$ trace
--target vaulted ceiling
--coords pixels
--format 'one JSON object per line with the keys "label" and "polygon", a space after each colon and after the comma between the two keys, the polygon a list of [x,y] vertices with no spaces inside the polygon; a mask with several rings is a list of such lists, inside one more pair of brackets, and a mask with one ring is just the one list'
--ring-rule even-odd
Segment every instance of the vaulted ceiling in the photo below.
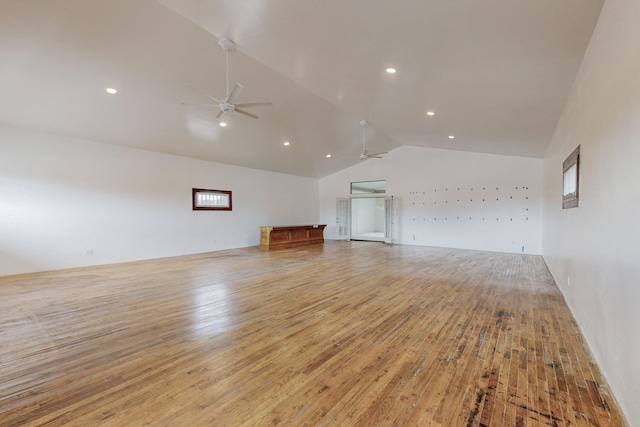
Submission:
{"label": "vaulted ceiling", "polygon": [[[459,0],[405,0],[401,1],[335,0],[5,0],[0,3],[0,124],[107,143],[314,178],[322,177],[358,163],[362,141],[360,120],[367,118],[366,143],[371,151],[387,151],[402,145],[410,145],[543,158],[602,7],[603,0]],[[211,100],[185,86],[185,82],[217,98],[225,97],[225,53],[217,43],[222,36],[233,40],[237,46],[230,56],[230,83],[240,82],[245,88],[236,102],[273,102],[275,106],[250,109],[260,117],[256,120],[233,112],[222,117],[229,126],[219,127],[218,108],[181,105],[185,103],[207,103]],[[106,87],[117,88],[117,95],[106,94]],[[384,72],[389,66],[398,69],[394,75]]]}

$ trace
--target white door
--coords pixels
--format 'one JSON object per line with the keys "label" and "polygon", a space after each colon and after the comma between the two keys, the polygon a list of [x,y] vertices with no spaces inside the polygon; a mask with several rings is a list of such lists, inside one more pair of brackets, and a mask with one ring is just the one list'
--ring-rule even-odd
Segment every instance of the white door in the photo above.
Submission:
{"label": "white door", "polygon": [[336,240],[350,240],[351,233],[350,230],[350,221],[351,217],[350,208],[350,199],[346,198],[337,198],[336,219]]}
{"label": "white door", "polygon": [[399,207],[398,198],[394,198],[393,196],[385,197],[385,243],[390,244],[397,242],[399,235]]}

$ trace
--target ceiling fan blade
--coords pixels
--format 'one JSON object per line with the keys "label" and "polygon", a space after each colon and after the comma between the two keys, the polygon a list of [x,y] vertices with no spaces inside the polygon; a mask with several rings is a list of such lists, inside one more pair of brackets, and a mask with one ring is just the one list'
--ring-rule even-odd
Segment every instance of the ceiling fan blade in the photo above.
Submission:
{"label": "ceiling fan blade", "polygon": [[221,118],[225,113],[224,111],[220,111],[216,117],[217,118]]}
{"label": "ceiling fan blade", "polygon": [[198,104],[186,103],[182,102],[181,104],[187,106],[192,106],[209,107],[219,107],[219,104]]}
{"label": "ceiling fan blade", "polygon": [[371,154],[370,155],[366,155],[367,158],[375,158],[382,159],[383,157],[379,155]]}
{"label": "ceiling fan blade", "polygon": [[259,117],[246,111],[241,109],[235,108],[235,112],[245,115],[252,118],[256,119]]}
{"label": "ceiling fan blade", "polygon": [[236,107],[246,108],[251,107],[260,107],[273,106],[274,104],[270,102],[256,102],[252,103],[245,103],[235,104]]}
{"label": "ceiling fan blade", "polygon": [[381,158],[382,157],[378,157],[384,154],[386,154],[389,152],[378,152],[376,153],[371,153],[367,155],[370,157],[377,157]]}
{"label": "ceiling fan blade", "polygon": [[220,103],[221,101],[209,95],[204,92],[199,90],[187,83],[186,82],[185,86],[213,100],[217,103]]}
{"label": "ceiling fan blade", "polygon": [[231,104],[233,104],[236,98],[237,98],[244,88],[243,86],[238,83],[236,83],[236,84],[231,92],[224,101],[225,102]]}

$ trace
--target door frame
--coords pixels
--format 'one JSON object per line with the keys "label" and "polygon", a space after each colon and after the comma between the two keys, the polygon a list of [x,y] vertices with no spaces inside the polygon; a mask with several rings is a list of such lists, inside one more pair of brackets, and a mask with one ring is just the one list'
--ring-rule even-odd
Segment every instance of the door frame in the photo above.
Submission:
{"label": "door frame", "polygon": [[[388,244],[392,244],[397,241],[398,233],[398,229],[399,207],[398,198],[393,196],[374,194],[368,195],[351,195],[347,198],[336,198],[336,227],[337,233],[336,240],[351,240],[352,233],[351,231],[352,221],[351,214],[352,210],[351,203],[353,199],[372,198],[383,198],[385,202],[384,207],[385,226],[384,239],[384,243]],[[344,214],[346,218],[340,215]]]}

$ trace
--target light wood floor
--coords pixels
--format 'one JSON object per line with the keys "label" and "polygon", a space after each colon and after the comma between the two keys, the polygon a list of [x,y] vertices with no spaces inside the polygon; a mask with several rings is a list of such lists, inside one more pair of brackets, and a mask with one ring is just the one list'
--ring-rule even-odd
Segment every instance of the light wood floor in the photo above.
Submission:
{"label": "light wood floor", "polygon": [[603,377],[591,359],[572,316],[540,257],[359,242],[328,242],[323,246],[267,252],[251,248],[158,260],[0,278],[0,426],[245,426],[259,425],[306,426],[538,426],[625,426]]}

